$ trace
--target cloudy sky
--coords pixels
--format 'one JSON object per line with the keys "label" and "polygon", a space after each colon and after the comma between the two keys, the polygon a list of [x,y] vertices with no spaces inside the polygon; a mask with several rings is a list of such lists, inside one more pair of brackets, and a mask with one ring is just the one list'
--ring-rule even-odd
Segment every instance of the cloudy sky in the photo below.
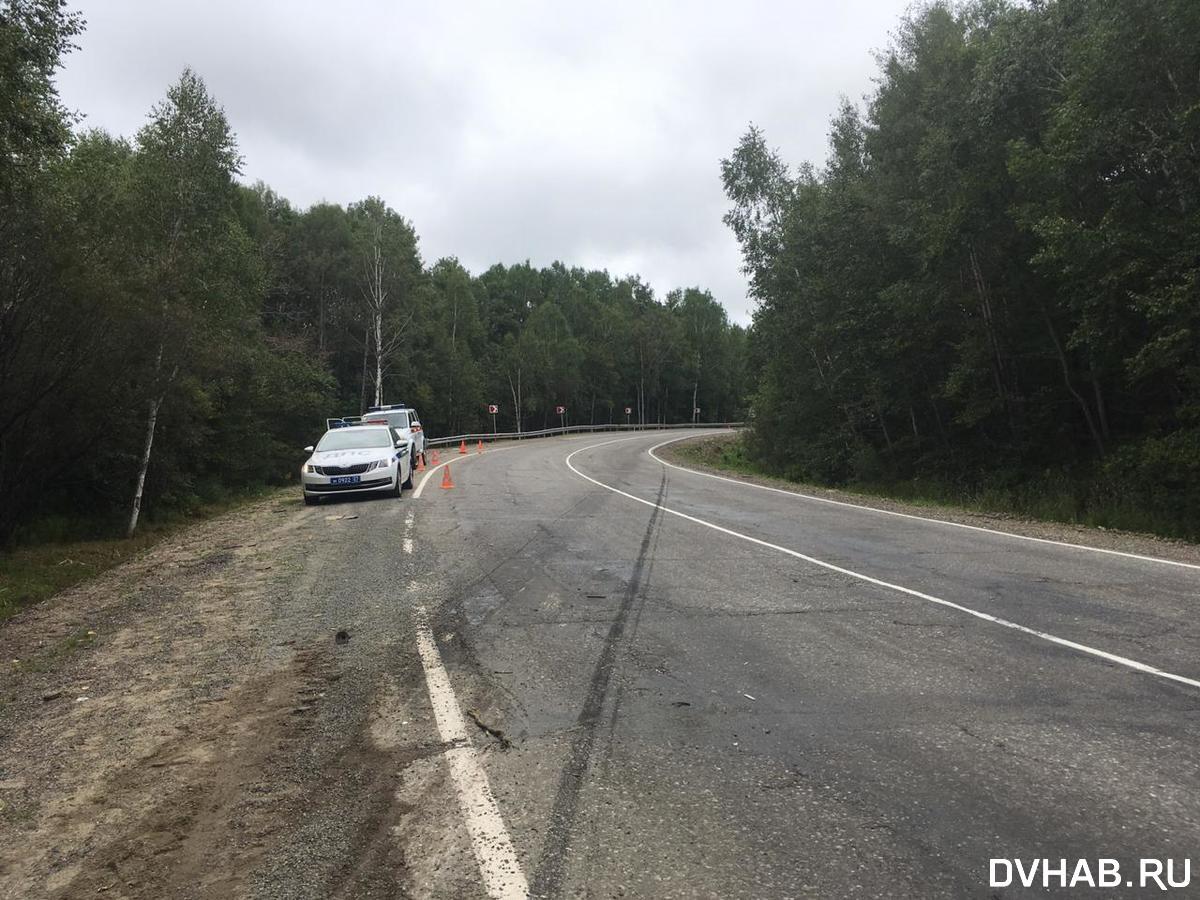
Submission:
{"label": "cloudy sky", "polygon": [[841,94],[858,100],[870,90],[875,67],[871,51],[884,47],[907,0],[796,0],[792,2],[535,2],[421,3],[363,0],[342,3],[256,0],[74,0],[89,26],[59,79],[63,102],[86,115],[85,124],[130,136],[185,64],[197,70],[223,105],[239,138],[248,181],[262,179],[301,208],[320,200],[347,203],[375,193],[415,223],[426,261],[453,254],[475,273],[495,262],[554,261],[643,275],[659,293],[684,285],[707,286],[740,322],[750,310],[736,244],[720,220],[726,206],[719,179],[719,163],[753,120],[791,162],[824,157],[828,119]]}

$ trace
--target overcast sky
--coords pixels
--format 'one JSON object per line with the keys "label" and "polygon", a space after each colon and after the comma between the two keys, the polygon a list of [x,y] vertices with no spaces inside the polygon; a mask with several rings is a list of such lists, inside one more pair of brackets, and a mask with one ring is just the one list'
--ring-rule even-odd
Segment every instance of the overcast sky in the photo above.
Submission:
{"label": "overcast sky", "polygon": [[59,78],[62,99],[92,126],[131,136],[185,64],[197,70],[226,110],[244,155],[246,181],[262,179],[301,208],[321,200],[346,203],[377,193],[415,225],[426,262],[453,254],[475,273],[496,262],[547,264],[554,260],[645,277],[660,295],[676,286],[708,287],[738,321],[747,321],[750,308],[736,244],[720,220],[726,208],[718,167],[752,120],[791,162],[824,159],[828,121],[841,95],[860,100],[870,89],[875,66],[871,51],[882,48],[908,2],[885,0],[709,3],[691,2],[545,2],[413,3],[377,0],[338,3],[252,0],[75,0],[89,25]]}

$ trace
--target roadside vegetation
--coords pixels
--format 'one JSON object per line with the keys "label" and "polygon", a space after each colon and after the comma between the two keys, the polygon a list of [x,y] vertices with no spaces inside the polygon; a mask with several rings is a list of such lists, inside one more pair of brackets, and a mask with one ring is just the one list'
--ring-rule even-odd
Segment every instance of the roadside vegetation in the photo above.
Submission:
{"label": "roadside vegetation", "polygon": [[880,63],[876,89],[861,105],[845,100],[830,125],[830,151],[824,166],[790,166],[758,128],[750,128],[721,169],[731,207],[726,220],[740,242],[757,307],[750,338],[753,426],[742,452],[764,471],[816,484],[856,486],[898,496],[978,502],[991,508],[1200,539],[1200,51],[1200,4],[1187,0],[1049,0],[1032,3],[982,0],[925,5],[902,21]]}
{"label": "roadside vegetation", "polygon": [[861,497],[866,501],[874,498],[897,501],[909,506],[948,511],[957,510],[1029,520],[1089,526],[1110,530],[1168,537],[1181,537],[1176,521],[1156,515],[1154,510],[1089,502],[1087,495],[1074,492],[1077,485],[1053,481],[1043,482],[1032,480],[1019,490],[1001,490],[994,488],[971,489],[934,477],[915,477],[909,480],[850,480],[834,484],[815,481],[765,464],[751,449],[752,442],[744,432],[736,435],[725,434],[673,444],[668,449],[669,455],[684,464],[724,473],[760,479],[775,479],[802,489],[836,488],[840,492]]}
{"label": "roadside vegetation", "polygon": [[0,557],[0,622],[27,604],[34,604],[118,565],[176,533],[180,529],[200,519],[218,515],[266,496],[279,489],[256,486],[225,497],[163,514],[142,524],[133,536],[123,536],[91,519],[66,516],[47,517],[38,521],[21,543],[14,543]]}

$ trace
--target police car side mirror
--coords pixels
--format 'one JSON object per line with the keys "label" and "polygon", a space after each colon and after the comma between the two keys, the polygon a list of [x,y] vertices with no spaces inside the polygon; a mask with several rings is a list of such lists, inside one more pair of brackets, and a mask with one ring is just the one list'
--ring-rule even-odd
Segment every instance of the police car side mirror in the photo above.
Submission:
{"label": "police car side mirror", "polygon": [[304,447],[304,451],[311,454],[315,449],[315,447],[311,445]]}

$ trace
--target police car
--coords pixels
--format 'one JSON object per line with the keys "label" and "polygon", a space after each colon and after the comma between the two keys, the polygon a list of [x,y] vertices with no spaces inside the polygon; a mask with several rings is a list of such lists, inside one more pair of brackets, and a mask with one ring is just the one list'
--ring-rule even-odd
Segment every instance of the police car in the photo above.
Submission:
{"label": "police car", "polygon": [[305,505],[314,505],[324,496],[344,494],[387,493],[399,498],[404,485],[411,484],[411,446],[406,438],[396,436],[390,427],[374,425],[346,425],[328,430],[316,445],[304,448],[311,454],[301,469],[301,480]]}

